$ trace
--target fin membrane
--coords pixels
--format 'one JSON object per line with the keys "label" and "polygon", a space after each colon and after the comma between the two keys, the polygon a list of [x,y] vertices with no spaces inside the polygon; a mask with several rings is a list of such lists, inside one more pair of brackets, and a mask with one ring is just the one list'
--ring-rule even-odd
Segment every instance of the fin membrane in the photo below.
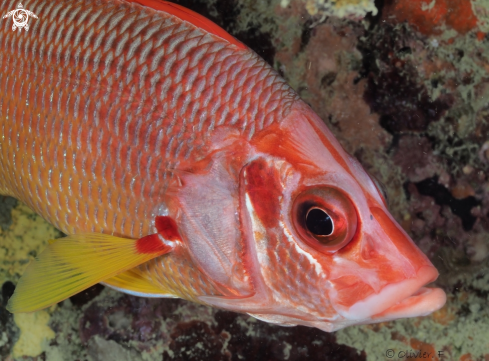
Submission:
{"label": "fin membrane", "polygon": [[174,248],[166,242],[161,241],[158,235],[150,235],[138,240],[117,237],[104,234],[93,233],[73,235],[49,243],[47,247],[27,268],[17,285],[13,295],[8,302],[7,308],[11,313],[32,312],[53,305],[93,285],[139,265],[163,254],[170,252]]}
{"label": "fin membrane", "polygon": [[173,298],[180,297],[162,288],[155,285],[145,277],[136,269],[131,269],[102,282],[104,284],[115,289],[135,296],[154,297],[171,297]]}

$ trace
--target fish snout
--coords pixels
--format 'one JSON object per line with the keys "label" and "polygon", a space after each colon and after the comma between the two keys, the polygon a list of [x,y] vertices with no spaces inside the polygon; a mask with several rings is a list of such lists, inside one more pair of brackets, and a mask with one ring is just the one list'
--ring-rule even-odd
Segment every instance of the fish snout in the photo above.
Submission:
{"label": "fish snout", "polygon": [[[340,282],[336,281],[336,289],[332,296],[332,302],[336,310],[343,318],[342,323],[353,324],[359,324],[380,322],[409,317],[425,316],[441,308],[445,304],[446,298],[444,291],[438,288],[427,288],[426,285],[436,280],[439,274],[437,270],[411,239],[393,219],[384,210],[375,207],[370,209],[372,215],[377,222],[377,242],[373,242],[367,250],[357,254],[357,263],[363,264],[362,271],[358,270],[349,282],[344,281]],[[368,243],[371,237],[365,237],[362,241]],[[371,246],[377,246],[375,252]],[[363,254],[369,255],[365,260]]]}
{"label": "fish snout", "polygon": [[415,277],[411,278],[395,283],[388,284],[379,291],[355,303],[347,309],[341,312],[342,316],[351,320],[365,320],[370,319],[374,322],[377,322],[405,317],[411,317],[424,316],[439,309],[445,304],[446,298],[445,292],[440,289],[423,287],[434,281],[438,276],[438,271],[432,266],[423,266],[418,271]]}

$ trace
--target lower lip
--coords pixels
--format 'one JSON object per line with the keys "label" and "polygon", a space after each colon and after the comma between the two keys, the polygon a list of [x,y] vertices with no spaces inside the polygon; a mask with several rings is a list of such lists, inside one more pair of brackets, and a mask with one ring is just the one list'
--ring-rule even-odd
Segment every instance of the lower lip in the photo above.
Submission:
{"label": "lower lip", "polygon": [[446,301],[446,295],[444,291],[438,288],[430,288],[422,287],[411,296],[410,296],[380,313],[372,316],[372,319],[384,320],[402,318],[425,316],[443,307]]}
{"label": "lower lip", "polygon": [[[347,309],[339,307],[335,307],[339,314],[346,318],[352,320],[366,320],[379,317],[383,318],[394,313],[399,314],[405,314],[406,316],[391,317],[393,318],[404,317],[414,317],[418,315],[429,313],[443,305],[445,298],[444,291],[438,290],[432,295],[430,289],[426,289],[422,286],[434,281],[438,275],[437,270],[432,266],[427,265],[420,268],[417,272],[416,277],[411,278],[385,286],[379,293],[371,295],[363,300],[359,301]],[[435,302],[432,307],[430,302]],[[410,309],[412,305],[413,309],[411,313]],[[441,300],[443,302],[440,306]]]}

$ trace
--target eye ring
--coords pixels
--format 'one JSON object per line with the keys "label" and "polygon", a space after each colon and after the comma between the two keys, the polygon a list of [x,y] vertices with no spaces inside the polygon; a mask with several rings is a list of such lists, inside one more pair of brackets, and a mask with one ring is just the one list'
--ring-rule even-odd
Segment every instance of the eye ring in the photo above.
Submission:
{"label": "eye ring", "polygon": [[334,222],[330,215],[324,209],[317,207],[311,207],[307,212],[305,218],[305,224],[308,231],[312,233],[316,237],[325,237],[329,236],[334,233],[335,227]]}
{"label": "eye ring", "polygon": [[[357,211],[350,199],[344,192],[334,187],[318,186],[304,188],[295,198],[291,211],[294,228],[299,236],[299,240],[303,241],[307,245],[322,253],[334,253],[348,244],[353,238],[356,233],[358,222]],[[324,221],[322,225],[317,223],[319,222]],[[312,216],[320,217],[315,219]],[[331,223],[327,224],[330,218]]]}

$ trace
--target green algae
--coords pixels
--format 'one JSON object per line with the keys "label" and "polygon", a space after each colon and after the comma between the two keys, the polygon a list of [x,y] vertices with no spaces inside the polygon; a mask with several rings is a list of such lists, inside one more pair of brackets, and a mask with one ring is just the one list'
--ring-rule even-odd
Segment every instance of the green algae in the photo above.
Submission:
{"label": "green algae", "polygon": [[[16,282],[31,260],[44,249],[48,240],[57,238],[62,234],[60,232],[23,204],[19,202],[16,207],[10,209],[11,215],[10,226],[5,230],[0,230],[0,285],[8,280]],[[11,202],[0,203],[1,206],[9,209]]]}
{"label": "green algae", "polygon": [[50,317],[49,313],[43,310],[37,312],[16,314],[14,317],[14,321],[20,330],[20,336],[13,348],[12,354],[15,359],[22,356],[29,356],[34,357],[38,356],[43,352],[49,341],[55,337],[55,334],[51,328],[47,325]]}
{"label": "green algae", "polygon": [[0,228],[2,231],[6,231],[10,226],[12,223],[12,218],[11,213],[13,208],[14,208],[18,205],[18,201],[14,198],[4,196],[0,196]]}
{"label": "green algae", "polygon": [[305,6],[309,14],[313,16],[320,15],[324,17],[329,16],[334,16],[340,18],[363,18],[369,13],[376,15],[378,11],[375,5],[375,2],[371,0],[305,0]]}

